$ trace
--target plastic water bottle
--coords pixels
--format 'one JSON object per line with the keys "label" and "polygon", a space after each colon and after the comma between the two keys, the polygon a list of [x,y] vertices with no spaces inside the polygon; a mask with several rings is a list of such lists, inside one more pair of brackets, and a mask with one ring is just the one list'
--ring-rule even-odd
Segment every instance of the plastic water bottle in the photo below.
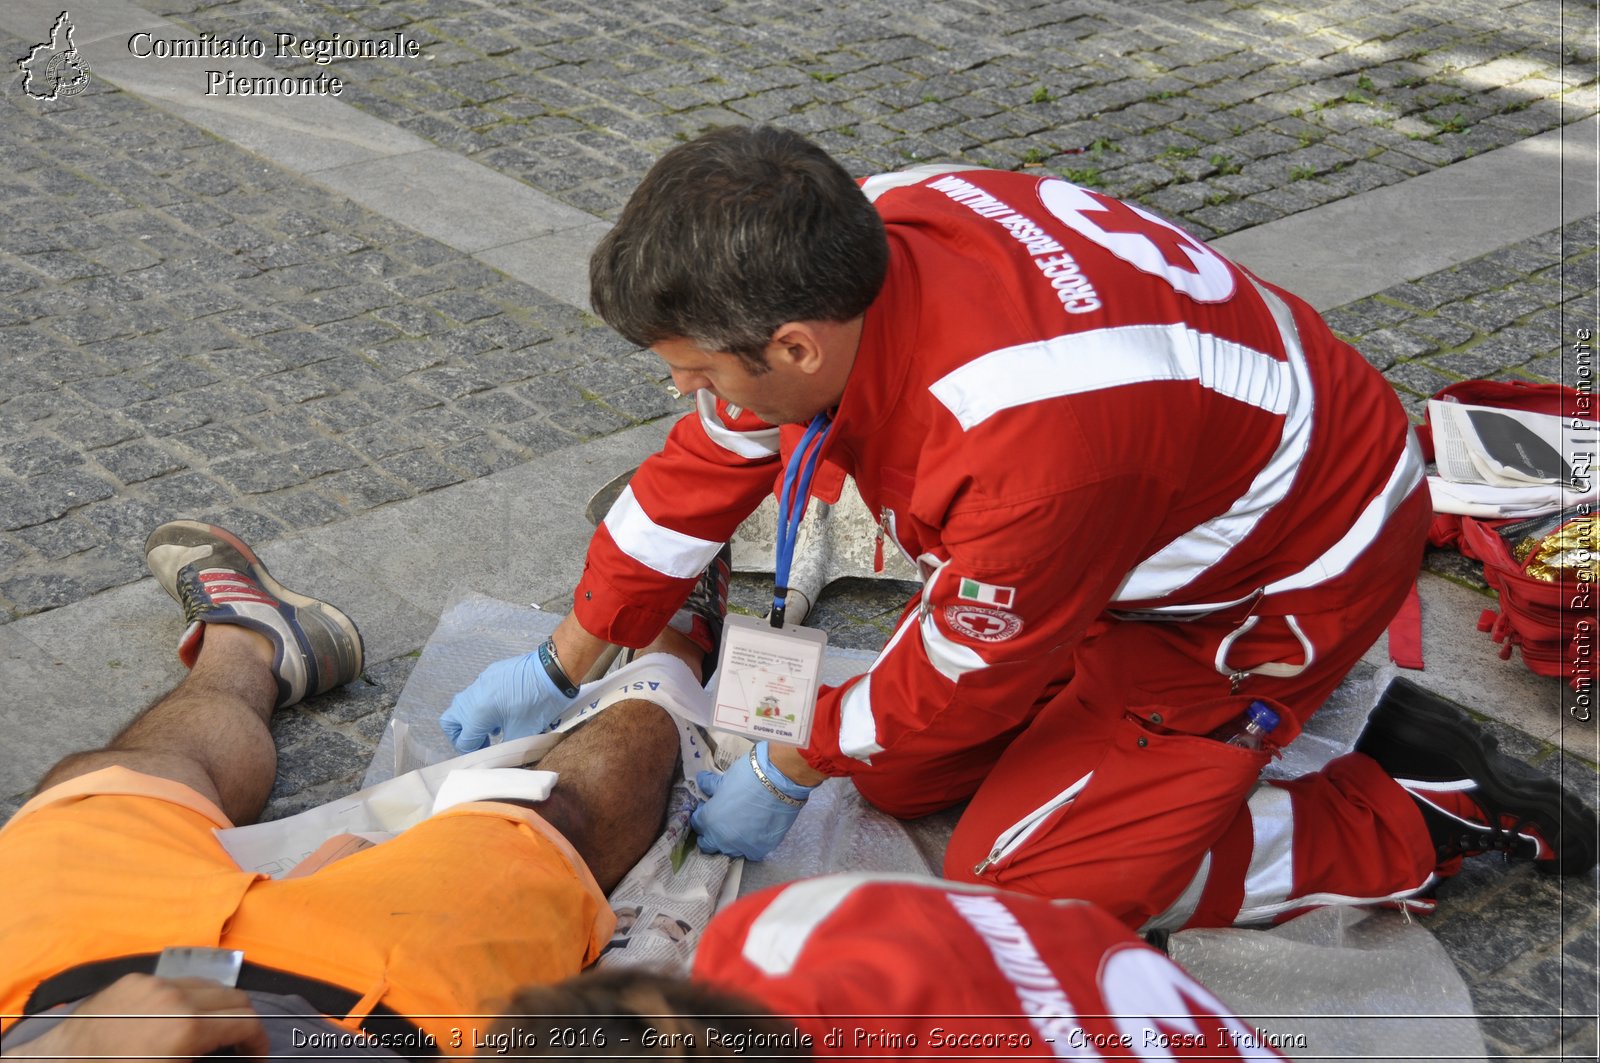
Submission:
{"label": "plastic water bottle", "polygon": [[1258,750],[1263,747],[1265,736],[1274,730],[1280,722],[1279,714],[1264,702],[1257,700],[1251,702],[1243,713],[1211,732],[1208,737],[1226,744],[1250,750]]}

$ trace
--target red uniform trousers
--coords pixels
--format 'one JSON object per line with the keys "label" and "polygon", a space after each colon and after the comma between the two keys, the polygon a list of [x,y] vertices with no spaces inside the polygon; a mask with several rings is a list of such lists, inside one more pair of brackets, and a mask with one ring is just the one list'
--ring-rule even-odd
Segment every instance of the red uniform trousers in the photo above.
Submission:
{"label": "red uniform trousers", "polygon": [[[1296,676],[1248,675],[1234,697],[1229,676],[1217,669],[1218,645],[1244,621],[1248,605],[1191,622],[1103,620],[1075,648],[1070,679],[1039,705],[1021,707],[1013,720],[971,719],[967,745],[952,753],[952,730],[939,728],[936,752],[914,736],[851,776],[869,802],[903,819],[926,814],[971,798],[946,851],[944,875],[1039,895],[1092,900],[1134,927],[1216,926],[1274,921],[1319,904],[1393,901],[1428,886],[1436,862],[1427,830],[1411,798],[1367,757],[1352,753],[1293,781],[1257,783],[1269,756],[1200,737],[1240,712],[1251,697],[1270,698],[1288,710],[1273,737],[1281,745],[1293,738],[1390,622],[1414,580],[1430,513],[1426,488],[1420,486],[1390,519],[1385,533],[1343,575],[1295,594],[1295,622],[1315,653]],[[1227,650],[1228,667],[1241,670],[1262,662],[1304,662],[1303,645],[1268,597],[1253,608],[1259,621]],[[1318,610],[1316,599],[1340,604]]]}

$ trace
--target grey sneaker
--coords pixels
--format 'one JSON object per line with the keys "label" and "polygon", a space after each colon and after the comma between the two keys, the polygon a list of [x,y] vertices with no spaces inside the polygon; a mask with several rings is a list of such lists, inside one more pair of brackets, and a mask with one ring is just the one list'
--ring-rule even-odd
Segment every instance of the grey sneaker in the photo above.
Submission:
{"label": "grey sneaker", "polygon": [[197,660],[206,624],[237,624],[266,636],[275,646],[273,669],[280,690],[276,708],[289,706],[349,682],[361,674],[364,658],[362,639],[352,619],[329,603],[292,592],[276,581],[248,545],[222,527],[182,519],[161,525],[146,539],[145,552],[148,567],[162,587],[183,606],[187,626],[179,642],[179,659],[189,668]]}
{"label": "grey sneaker", "polygon": [[731,571],[731,544],[724,544],[691,589],[684,604],[668,622],[668,626],[686,636],[704,651],[702,678],[709,678],[716,666],[727,608]]}

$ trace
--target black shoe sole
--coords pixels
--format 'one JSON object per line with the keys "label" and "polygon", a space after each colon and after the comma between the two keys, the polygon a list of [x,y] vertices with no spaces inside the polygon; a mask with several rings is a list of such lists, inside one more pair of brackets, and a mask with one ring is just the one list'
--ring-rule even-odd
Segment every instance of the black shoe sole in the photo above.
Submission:
{"label": "black shoe sole", "polygon": [[1355,746],[1356,752],[1367,752],[1364,746],[1392,741],[1419,747],[1453,760],[1479,787],[1482,804],[1500,813],[1520,816],[1536,827],[1555,852],[1554,859],[1535,861],[1540,872],[1573,875],[1585,873],[1596,865],[1598,820],[1582,800],[1530,765],[1499,752],[1497,739],[1486,733],[1461,710],[1433,694],[1404,679],[1396,679],[1380,700]]}

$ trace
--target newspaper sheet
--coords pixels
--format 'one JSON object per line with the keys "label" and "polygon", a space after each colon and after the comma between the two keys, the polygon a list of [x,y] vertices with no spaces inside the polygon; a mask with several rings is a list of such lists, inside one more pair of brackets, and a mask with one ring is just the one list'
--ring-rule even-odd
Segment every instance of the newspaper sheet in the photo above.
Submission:
{"label": "newspaper sheet", "polygon": [[1596,440],[1596,422],[1512,409],[1491,408],[1432,399],[1428,404],[1428,416],[1433,432],[1439,476],[1451,482],[1509,488],[1552,484],[1587,491]]}

